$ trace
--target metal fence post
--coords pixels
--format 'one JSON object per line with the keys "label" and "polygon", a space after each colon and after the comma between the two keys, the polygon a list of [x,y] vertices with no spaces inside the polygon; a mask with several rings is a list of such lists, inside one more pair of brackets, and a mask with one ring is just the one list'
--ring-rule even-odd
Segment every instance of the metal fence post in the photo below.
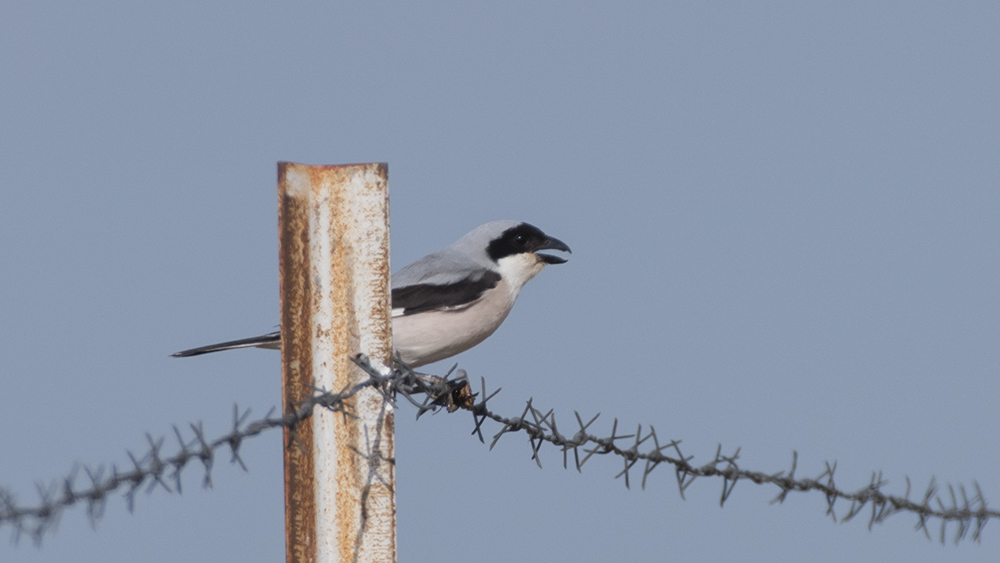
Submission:
{"label": "metal fence post", "polygon": [[[338,391],[366,377],[349,359],[359,351],[388,365],[391,349],[391,312],[389,306],[389,257],[388,170],[386,164],[316,166],[279,162],[279,207],[283,397],[286,412],[318,388]],[[287,561],[291,563],[342,561],[395,563],[396,553],[393,409],[375,389],[365,389],[354,398],[353,417],[318,409],[291,434],[286,428],[284,441]]]}

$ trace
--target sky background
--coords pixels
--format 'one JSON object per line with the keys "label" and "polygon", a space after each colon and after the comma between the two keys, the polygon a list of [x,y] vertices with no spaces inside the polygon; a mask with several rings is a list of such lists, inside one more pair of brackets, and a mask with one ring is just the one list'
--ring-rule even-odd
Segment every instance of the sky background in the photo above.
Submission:
{"label": "sky background", "polygon": [[[146,432],[167,437],[173,426],[201,420],[212,437],[227,431],[234,402],[261,416],[280,401],[280,354],[250,349],[190,359],[168,358],[176,350],[271,331],[279,319],[275,162],[389,162],[394,270],[493,219],[527,220],[572,246],[573,255],[529,284],[503,327],[484,344],[457,357],[460,367],[502,389],[494,409],[517,416],[529,397],[563,423],[602,412],[594,433],[607,434],[614,416],[627,429],[653,424],[661,438],[680,439],[696,465],[741,446],[742,467],[770,473],[785,470],[798,450],[798,476],[817,476],[835,459],[839,486],[859,490],[881,469],[892,494],[904,494],[907,475],[920,496],[931,478],[957,485],[979,480],[988,500],[1000,501],[1000,117],[1000,4],[919,2],[754,3],[462,2],[37,2],[3,0],[0,13],[0,483],[25,504],[36,502],[35,485],[61,479],[75,463],[127,465],[126,449],[143,452]],[[523,437],[506,437],[491,451],[473,437],[469,414],[423,416],[403,404],[397,418],[398,547],[400,561],[997,561],[1000,524],[989,524],[981,545],[928,542],[904,513],[869,531],[866,518],[833,525],[821,494],[792,494],[783,505],[769,504],[777,489],[741,482],[724,508],[719,509],[720,480],[696,481],[682,501],[669,467],[653,472],[644,491],[616,479],[618,459],[591,459],[581,473],[563,469],[558,451],[543,448],[540,471]],[[81,507],[70,510],[41,547],[8,544],[9,527],[0,528],[0,561],[282,561],[284,552],[281,439],[273,432],[244,444],[248,474],[220,459],[206,492],[197,466],[186,469],[183,495],[141,494],[131,515],[116,495],[94,531]]]}

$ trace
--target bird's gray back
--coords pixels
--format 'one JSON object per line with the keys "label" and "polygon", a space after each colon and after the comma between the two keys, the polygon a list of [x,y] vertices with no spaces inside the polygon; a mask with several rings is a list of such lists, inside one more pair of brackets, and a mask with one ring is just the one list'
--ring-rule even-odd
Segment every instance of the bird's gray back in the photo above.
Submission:
{"label": "bird's gray back", "polygon": [[496,266],[485,251],[489,242],[508,229],[522,223],[518,221],[494,221],[480,226],[462,237],[450,246],[440,251],[429,254],[411,263],[391,276],[391,285],[393,289],[419,284],[443,285],[456,282],[470,277],[478,279],[488,270]]}

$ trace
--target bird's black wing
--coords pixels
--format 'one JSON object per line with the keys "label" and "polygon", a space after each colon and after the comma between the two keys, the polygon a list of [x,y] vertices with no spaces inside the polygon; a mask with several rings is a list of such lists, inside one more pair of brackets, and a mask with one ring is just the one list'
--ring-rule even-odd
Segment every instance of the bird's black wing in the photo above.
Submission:
{"label": "bird's black wing", "polygon": [[476,301],[488,290],[496,287],[502,278],[498,273],[491,271],[486,271],[481,274],[464,278],[458,281],[446,284],[416,284],[392,289],[392,307],[394,311],[402,310],[402,315],[407,315],[434,310],[446,310],[460,308]]}

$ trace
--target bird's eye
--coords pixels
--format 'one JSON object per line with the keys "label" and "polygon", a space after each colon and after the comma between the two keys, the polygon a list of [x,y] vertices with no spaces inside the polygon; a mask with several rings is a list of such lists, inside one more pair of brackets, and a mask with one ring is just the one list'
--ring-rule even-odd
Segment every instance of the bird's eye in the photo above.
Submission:
{"label": "bird's eye", "polygon": [[513,239],[514,245],[518,247],[525,247],[528,242],[528,237],[523,234],[517,234]]}

